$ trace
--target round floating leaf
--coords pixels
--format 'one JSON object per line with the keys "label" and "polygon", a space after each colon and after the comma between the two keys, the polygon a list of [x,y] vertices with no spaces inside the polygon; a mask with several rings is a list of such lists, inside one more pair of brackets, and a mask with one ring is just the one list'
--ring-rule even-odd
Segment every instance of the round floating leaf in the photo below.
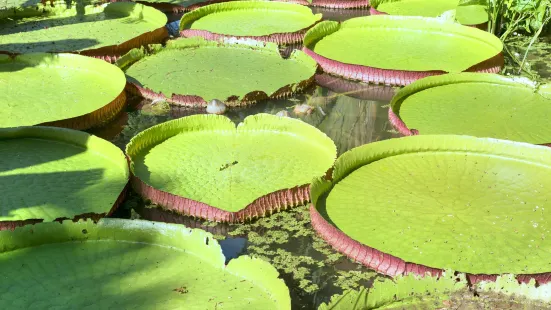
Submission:
{"label": "round floating leaf", "polygon": [[134,48],[138,47],[144,44],[160,42],[168,35],[165,25],[167,21],[166,15],[156,9],[139,4],[128,2],[117,2],[102,6],[88,5],[84,7],[77,5],[68,8],[63,4],[56,4],[56,7],[38,5],[36,8],[28,8],[21,10],[10,10],[0,14],[0,51],[11,53],[48,52],[77,52],[90,56],[100,56],[111,60],[110,56],[119,56]]}
{"label": "round floating leaf", "polygon": [[539,144],[551,143],[551,133],[548,129],[551,112],[551,85],[537,87],[533,82],[491,74],[459,73],[425,78],[405,87],[393,98],[389,112],[389,117],[394,126],[403,134],[460,134],[483,137],[490,137]]}
{"label": "round floating leaf", "polygon": [[382,309],[442,309],[446,305],[442,302],[449,299],[449,294],[467,288],[467,282],[464,275],[454,276],[453,272],[448,271],[439,278],[433,277],[425,277],[421,278],[415,275],[399,276],[392,280],[375,281],[372,287],[368,289],[363,287],[358,290],[348,290],[340,295],[334,295],[328,304],[322,303],[317,310],[359,310]]}
{"label": "round floating leaf", "polygon": [[313,226],[333,247],[369,267],[391,276],[410,273],[424,274],[428,272],[435,274],[446,268],[476,275],[487,275],[509,273],[534,276],[539,281],[546,282],[550,280],[551,263],[543,258],[551,249],[551,244],[547,240],[550,210],[548,202],[551,198],[551,149],[529,144],[461,136],[436,136],[426,135],[387,140],[359,147],[343,154],[336,162],[331,182],[320,178],[312,182],[311,195],[313,204],[311,211]]}
{"label": "round floating leaf", "polygon": [[225,258],[219,244],[210,234],[198,229],[190,229],[180,225],[158,223],[138,220],[102,219],[96,224],[90,221],[83,222],[43,223],[0,233],[0,265],[4,281],[0,281],[0,309],[84,309],[92,306],[104,309],[152,309],[160,307],[164,309],[213,309],[217,308],[240,309],[291,309],[289,291],[273,266],[263,260],[244,256],[231,260],[228,265],[224,265]]}
{"label": "round floating leaf", "polygon": [[259,114],[247,117],[237,128],[231,120],[223,116],[209,115],[191,116],[159,124],[136,135],[127,146],[126,152],[131,161],[131,169],[135,177],[133,183],[135,190],[155,203],[181,213],[219,221],[237,222],[267,214],[273,211],[303,204],[309,200],[309,183],[316,176],[324,175],[333,163],[336,156],[336,148],[333,142],[317,129],[299,120],[265,114]]}
{"label": "round floating leaf", "polygon": [[503,65],[502,44],[498,37],[481,30],[434,18],[379,15],[373,16],[354,18],[341,23],[330,21],[321,22],[308,31],[304,40],[304,51],[315,59],[326,72],[361,81],[397,85],[406,85],[422,77],[450,72],[472,71],[497,73]]}
{"label": "round floating leaf", "polygon": [[313,14],[309,8],[301,5],[289,3],[264,1],[232,1],[205,6],[191,12],[184,14],[180,22],[181,35],[187,37],[200,36],[210,40],[216,40],[223,37],[252,38],[257,40],[282,44],[301,42],[307,30],[321,19],[321,14]]}
{"label": "round floating leaf", "polygon": [[114,118],[124,108],[126,96],[124,91],[126,80],[123,72],[118,68],[101,60],[73,54],[58,54],[32,53],[12,57],[5,55],[0,55],[0,98],[0,128],[45,124],[76,129],[87,129],[104,123]]}
{"label": "round floating leaf", "polygon": [[0,129],[0,199],[0,230],[23,224],[27,221],[51,221],[64,218],[74,218],[90,216],[99,217],[110,213],[118,206],[129,177],[128,164],[122,151],[109,142],[83,132],[62,128],[38,127],[21,127],[10,129]]}
{"label": "round floating leaf", "polygon": [[222,42],[208,41],[200,37],[185,39],[181,39],[169,42],[166,48],[153,47],[151,54],[137,49],[131,51],[117,62],[120,67],[124,68],[129,81],[132,85],[129,90],[151,99],[165,98],[171,102],[182,105],[203,106],[212,99],[227,101],[229,105],[242,105],[252,103],[262,99],[282,97],[305,88],[313,82],[317,64],[312,58],[300,51],[294,51],[288,59],[282,59],[276,44],[247,40],[229,40]]}
{"label": "round floating leaf", "polygon": [[460,0],[385,0],[374,0],[372,3],[372,9],[378,11],[374,13],[384,13],[392,15],[414,16],[431,17],[437,17],[450,10],[456,10],[456,18],[458,22],[464,25],[478,25],[488,22],[488,14],[485,6],[479,5],[460,5]]}

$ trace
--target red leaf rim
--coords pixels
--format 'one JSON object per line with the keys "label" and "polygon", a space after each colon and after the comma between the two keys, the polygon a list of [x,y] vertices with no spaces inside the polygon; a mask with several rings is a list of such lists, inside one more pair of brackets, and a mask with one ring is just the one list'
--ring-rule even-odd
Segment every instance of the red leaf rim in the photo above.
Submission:
{"label": "red leaf rim", "polygon": [[[253,91],[246,94],[241,98],[234,96],[228,97],[225,101],[228,105],[233,107],[244,106],[256,103],[258,101],[268,99],[277,99],[286,98],[295,93],[300,92],[312,85],[314,81],[314,76],[313,76],[296,84],[293,91],[293,84],[286,85],[277,90],[269,96],[264,91]],[[126,89],[130,94],[138,95],[151,100],[161,99],[180,106],[193,107],[206,107],[207,103],[202,97],[194,95],[185,95],[173,94],[169,97],[160,92],[158,93],[148,88],[141,87],[141,86],[131,82],[127,82]]]}
{"label": "red leaf rim", "polygon": [[[401,259],[363,244],[351,238],[341,231],[326,221],[312,204],[310,208],[311,222],[318,235],[339,252],[342,253],[352,260],[361,264],[380,273],[393,277],[400,275],[416,274],[423,277],[427,275],[438,277],[445,271],[442,269],[434,268],[423,265],[407,262]],[[533,278],[539,284],[551,282],[551,272],[546,273],[517,275],[516,278],[520,283],[527,283]],[[468,280],[471,284],[475,284],[481,281],[495,281],[498,275],[494,274],[489,275],[483,274],[466,274]]]}
{"label": "red leaf rim", "polygon": [[316,74],[315,79],[318,85],[329,89],[338,93],[344,93],[348,96],[363,100],[390,101],[393,97],[395,93],[395,90],[389,86],[385,86],[368,84],[359,84],[356,82],[344,79],[340,77],[333,76],[326,73]]}
{"label": "red leaf rim", "polygon": [[226,211],[195,200],[172,194],[155,188],[147,184],[137,177],[132,174],[131,181],[133,189],[143,197],[148,199],[153,203],[159,205],[164,209],[170,210],[185,215],[206,219],[217,222],[240,223],[260,217],[270,215],[275,212],[302,205],[310,201],[309,188],[309,184],[276,191],[258,198],[241,210],[234,212]]}
{"label": "red leaf rim", "polygon": [[[389,107],[388,115],[391,125],[401,134],[405,136],[416,135],[420,134],[418,130],[416,129],[411,129],[407,127],[407,126],[399,116],[393,111],[392,107]],[[551,143],[545,143],[541,144],[538,144],[544,146],[551,147]]]}
{"label": "red leaf rim", "polygon": [[318,23],[318,21],[312,25],[308,27],[299,30],[295,32],[283,33],[275,33],[267,35],[259,36],[240,36],[228,35],[211,32],[207,30],[183,29],[185,30],[180,31],[180,35],[187,38],[194,37],[202,37],[207,40],[214,41],[218,41],[224,39],[251,39],[264,42],[271,42],[280,45],[297,43],[301,43],[307,31]]}
{"label": "red leaf rim", "polygon": [[112,101],[99,109],[87,114],[67,119],[43,123],[39,125],[46,126],[50,126],[68,128],[78,130],[84,130],[96,127],[99,127],[113,120],[122,113],[126,103],[126,94],[124,88],[121,93]]}
{"label": "red leaf rim", "polygon": [[[381,84],[393,86],[405,86],[419,79],[430,76],[445,74],[446,72],[438,70],[428,71],[411,71],[401,70],[383,69],[361,65],[349,64],[327,58],[316,53],[305,46],[303,49],[304,52],[316,60],[316,61],[325,72],[349,79],[370,83]],[[494,56],[469,68],[464,72],[499,73],[504,64],[504,58],[501,52]]]}
{"label": "red leaf rim", "polygon": [[[91,219],[95,222],[99,221],[103,217],[112,215],[123,202],[126,197],[129,186],[128,182],[119,195],[117,199],[111,208],[107,213],[85,213],[74,216],[71,220],[74,222],[81,220]],[[25,219],[27,220],[5,221],[0,221],[0,231],[5,230],[10,230],[12,231],[19,227],[27,225],[32,225],[43,222],[43,219]],[[62,223],[63,220],[67,220],[69,218],[63,217],[53,220],[56,222]]]}
{"label": "red leaf rim", "polygon": [[286,2],[298,4],[307,6],[328,8],[337,9],[348,9],[365,8],[369,8],[369,0],[314,0],[310,3],[305,0],[281,0],[282,2]]}
{"label": "red leaf rim", "polygon": [[167,223],[181,224],[188,228],[196,228],[201,229],[216,235],[223,235],[227,236],[232,230],[231,226],[226,224],[219,224],[213,227],[200,222],[192,218],[178,213],[172,210],[167,210],[160,207],[145,207],[137,211],[142,218],[146,220]]}
{"label": "red leaf rim", "polygon": [[[488,28],[488,22],[485,22],[483,23],[471,25],[464,25],[467,26],[476,28],[486,31]],[[388,13],[379,11],[376,9],[372,7],[370,7],[370,15],[389,15]]]}

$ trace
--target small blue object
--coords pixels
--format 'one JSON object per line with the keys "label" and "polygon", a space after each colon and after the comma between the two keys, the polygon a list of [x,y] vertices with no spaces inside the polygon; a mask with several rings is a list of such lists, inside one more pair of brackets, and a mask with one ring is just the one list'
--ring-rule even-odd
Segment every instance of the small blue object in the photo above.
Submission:
{"label": "small blue object", "polygon": [[241,253],[243,253],[247,243],[247,239],[239,237],[234,238],[228,237],[226,239],[220,240],[218,242],[222,249],[223,254],[226,258],[226,265],[231,259],[239,257]]}
{"label": "small blue object", "polygon": [[170,35],[174,37],[178,37],[179,35],[179,25],[180,21],[178,20],[169,23],[165,25]]}

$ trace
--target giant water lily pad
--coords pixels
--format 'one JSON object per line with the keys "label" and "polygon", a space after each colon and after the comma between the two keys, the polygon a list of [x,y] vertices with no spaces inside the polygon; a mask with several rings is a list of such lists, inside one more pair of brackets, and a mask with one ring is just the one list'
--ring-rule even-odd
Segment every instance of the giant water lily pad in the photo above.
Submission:
{"label": "giant water lily pad", "polygon": [[100,217],[110,213],[118,206],[129,177],[128,165],[122,151],[109,142],[83,132],[61,128],[36,126],[38,127],[20,127],[11,129],[0,129],[0,209],[0,230],[17,226],[30,222],[49,221],[66,218],[91,217]]}
{"label": "giant water lily pad", "polygon": [[481,30],[434,18],[378,15],[351,19],[341,23],[330,21],[321,22],[308,31],[304,40],[304,51],[315,59],[326,72],[355,80],[394,85],[406,85],[422,77],[450,72],[472,71],[497,73],[503,65],[502,44],[497,37]]}
{"label": "giant water lily pad", "polygon": [[392,276],[411,273],[423,275],[427,272],[437,274],[448,268],[475,275],[491,275],[509,273],[520,275],[534,275],[537,281],[546,282],[550,280],[551,262],[543,259],[551,249],[548,238],[551,191],[551,148],[495,139],[445,135],[437,136],[426,135],[407,137],[377,142],[356,148],[342,155],[337,161],[330,181],[320,178],[313,181],[311,189],[312,204],[311,211],[313,226],[328,243],[351,258],[382,273]]}
{"label": "giant water lily pad", "polygon": [[14,54],[34,52],[76,52],[90,56],[99,56],[110,60],[112,56],[119,56],[134,48],[138,47],[144,44],[161,42],[168,34],[165,26],[167,19],[163,13],[153,8],[130,2],[119,2],[101,6],[88,5],[81,7],[77,4],[68,8],[62,3],[56,4],[56,7],[38,5],[38,7],[28,8],[21,10],[10,10],[0,14],[0,51]]}
{"label": "giant water lily pad", "polygon": [[483,137],[490,137],[539,144],[551,143],[551,133],[548,129],[551,112],[551,84],[538,86],[528,81],[490,74],[459,73],[426,78],[409,85],[400,91],[392,100],[389,115],[391,122],[401,133],[406,135],[417,134],[460,134]]}
{"label": "giant water lily pad", "polygon": [[129,90],[150,99],[165,98],[171,102],[182,105],[200,106],[213,99],[225,101],[232,105],[242,105],[252,103],[262,99],[282,97],[303,89],[312,84],[317,65],[313,59],[300,51],[294,51],[288,59],[282,59],[276,44],[247,40],[219,42],[208,41],[200,37],[170,41],[164,49],[159,46],[154,47],[150,53],[137,49],[132,51],[116,63],[124,69],[129,81],[132,85]]}
{"label": "giant water lily pad", "polygon": [[102,219],[96,224],[90,221],[83,222],[43,223],[0,233],[0,264],[3,279],[0,283],[0,308],[5,309],[83,309],[93,307],[105,309],[152,309],[161,307],[165,309],[290,309],[289,290],[278,276],[276,269],[263,260],[244,256],[231,260],[227,265],[220,246],[210,233],[200,230],[187,228],[181,225],[167,224],[136,220]]}
{"label": "giant water lily pad", "polygon": [[455,19],[460,23],[464,25],[471,25],[475,26],[482,25],[488,22],[488,16],[487,7],[483,5],[460,5],[461,0],[386,0],[372,1],[371,14],[384,14],[410,16],[437,17],[448,11],[455,10]]}
{"label": "giant water lily pad", "polygon": [[127,146],[126,152],[131,161],[131,169],[134,176],[133,184],[136,191],[157,204],[180,213],[220,221],[237,222],[268,214],[273,211],[303,204],[309,200],[309,184],[313,177],[325,174],[336,158],[336,147],[330,139],[316,128],[298,120],[266,114],[258,114],[248,117],[236,128],[234,123],[226,117],[213,115],[195,115],[163,123],[146,130],[135,136]]}
{"label": "giant water lily pad", "polygon": [[184,14],[180,22],[181,35],[187,37],[200,36],[210,40],[216,40],[223,37],[250,38],[257,40],[282,44],[302,42],[306,30],[322,19],[320,14],[313,14],[310,8],[301,5],[281,2],[259,1],[232,1],[222,3],[212,4]]}
{"label": "giant water lily pad", "polygon": [[12,57],[5,55],[0,55],[0,128],[44,124],[77,129],[86,129],[100,125],[114,118],[124,108],[126,95],[124,91],[126,80],[123,72],[118,68],[101,60],[74,54],[60,54],[33,53]]}

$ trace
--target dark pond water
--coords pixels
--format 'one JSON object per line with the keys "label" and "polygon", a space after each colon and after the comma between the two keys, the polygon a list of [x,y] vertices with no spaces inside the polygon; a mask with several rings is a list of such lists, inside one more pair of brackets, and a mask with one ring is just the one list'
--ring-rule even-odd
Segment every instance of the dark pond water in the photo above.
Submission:
{"label": "dark pond water", "polygon": [[[380,275],[358,264],[352,262],[334,251],[316,236],[310,225],[308,210],[306,206],[286,211],[243,225],[218,224],[177,215],[146,204],[135,193],[130,193],[124,204],[113,216],[123,218],[137,218],[176,223],[207,230],[214,234],[221,244],[228,259],[244,254],[259,256],[271,262],[280,272],[290,289],[294,309],[316,309],[320,303],[327,302],[332,295],[341,293],[343,289],[356,288],[362,285],[368,285]],[[281,100],[268,100],[247,108],[229,110],[226,115],[236,122],[242,121],[245,117],[258,113],[276,113],[286,109],[293,117],[298,118],[318,128],[334,140],[340,153],[360,145],[400,136],[392,129],[387,117],[389,101],[396,90],[390,87],[370,85],[352,82],[321,74],[317,76],[317,84],[305,93]],[[128,99],[128,110],[109,125],[90,132],[111,141],[123,149],[130,139],[139,132],[154,125],[173,119],[199,113],[207,113],[203,110],[193,110],[169,106],[162,102],[154,104],[150,101],[135,97]],[[527,59],[533,70],[543,78],[551,78],[551,38],[544,38],[528,55]],[[367,10],[329,10],[313,9],[317,13],[324,13],[327,19],[341,20],[369,14]],[[305,102],[314,108],[310,115],[296,115],[293,111],[294,106]],[[522,58],[526,39],[518,38],[510,45],[510,49]],[[515,62],[509,57],[506,72],[517,74]]]}

